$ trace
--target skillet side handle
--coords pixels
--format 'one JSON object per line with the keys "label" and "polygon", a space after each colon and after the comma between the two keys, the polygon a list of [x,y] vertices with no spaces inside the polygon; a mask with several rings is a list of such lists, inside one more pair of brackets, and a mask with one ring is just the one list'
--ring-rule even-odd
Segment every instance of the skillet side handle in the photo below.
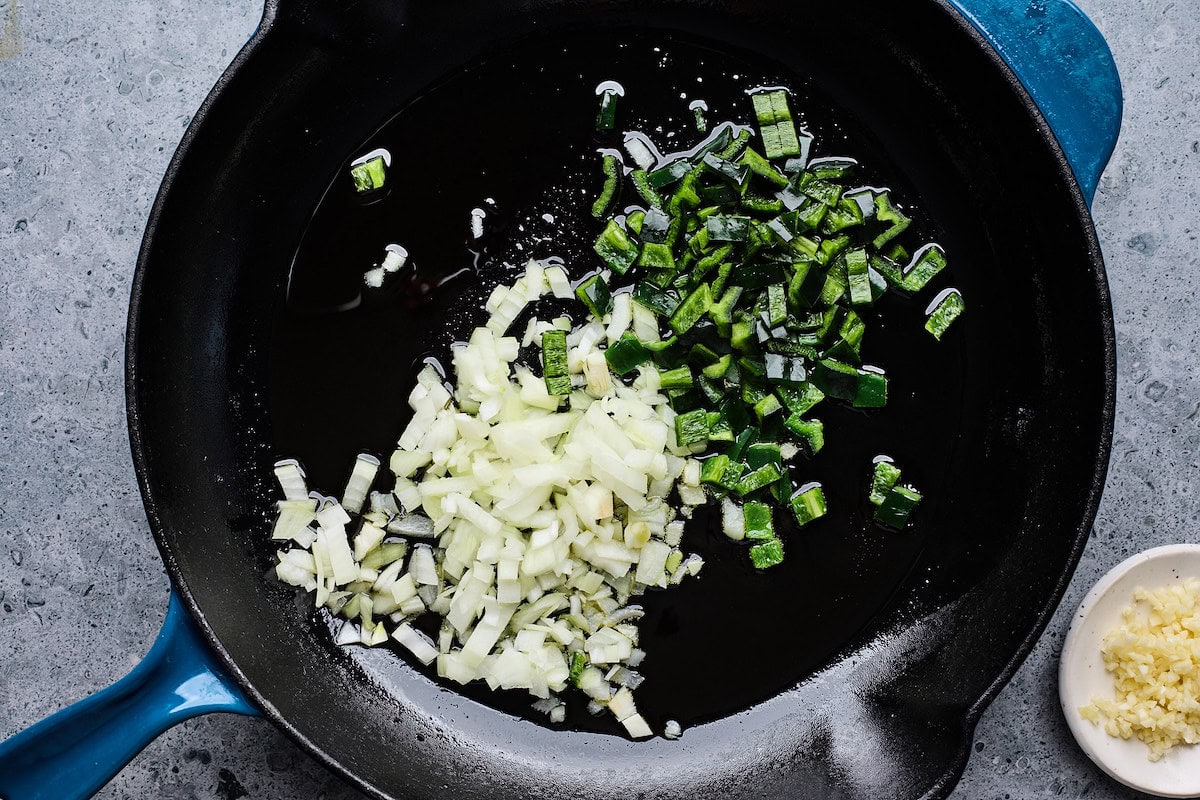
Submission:
{"label": "skillet side handle", "polygon": [[[1023,83],[1059,141],[1087,203],[1091,204],[1101,175],[1117,143],[1121,121],[1123,101],[1119,73],[1106,40],[1089,18],[1070,0],[947,0],[989,41]],[[1020,160],[1020,153],[1013,153],[1014,160]]]}
{"label": "skillet side handle", "polygon": [[72,705],[0,743],[0,797],[4,800],[83,800],[92,796],[157,736],[171,726],[197,715],[219,711],[255,715],[259,713],[216,661],[173,591],[162,630],[144,660],[120,681]]}

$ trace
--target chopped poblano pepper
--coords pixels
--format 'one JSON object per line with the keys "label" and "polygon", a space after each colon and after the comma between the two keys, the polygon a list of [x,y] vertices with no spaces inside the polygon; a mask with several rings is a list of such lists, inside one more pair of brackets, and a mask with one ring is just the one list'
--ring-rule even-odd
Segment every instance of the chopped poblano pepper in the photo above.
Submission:
{"label": "chopped poblano pepper", "polygon": [[919,291],[947,265],[943,250],[938,245],[929,245],[919,250],[912,266],[904,271],[903,288],[914,293]]}
{"label": "chopped poblano pepper", "polygon": [[580,679],[587,664],[587,657],[583,650],[576,650],[571,653],[570,658],[568,680],[574,686],[579,687]]}
{"label": "chopped poblano pepper", "polygon": [[604,183],[600,194],[593,203],[592,214],[597,219],[602,218],[607,214],[616,201],[620,186],[621,168],[619,160],[614,155],[604,155],[602,163],[602,171],[604,175]]}
{"label": "chopped poblano pepper", "polygon": [[923,498],[921,494],[914,489],[905,486],[897,485],[891,488],[880,505],[876,509],[875,520],[886,526],[899,530],[907,524],[910,515]]}
{"label": "chopped poblano pepper", "polygon": [[542,341],[543,374],[548,394],[559,396],[570,394],[572,387],[569,374],[566,338],[566,331],[554,329],[543,332]]}
{"label": "chopped poblano pepper", "polygon": [[727,160],[732,160],[739,154],[749,141],[751,134],[748,129],[743,129],[733,136],[729,144],[717,153],[718,156]]}
{"label": "chopped poblano pepper", "polygon": [[576,296],[587,308],[591,314],[598,318],[608,313],[612,306],[611,292],[607,283],[601,275],[594,275],[578,285],[575,291]]}
{"label": "chopped poblano pepper", "polygon": [[693,376],[691,370],[686,365],[673,369],[660,372],[659,376],[661,388],[665,390],[680,389],[690,389],[693,385]]}
{"label": "chopped poblano pepper", "polygon": [[351,167],[350,174],[356,192],[363,193],[380,189],[385,185],[387,167],[384,159],[381,155],[370,159],[365,162]]}
{"label": "chopped poblano pepper", "polygon": [[[706,451],[699,478],[712,494],[755,498],[746,503],[747,536],[757,541],[750,557],[758,567],[780,563],[783,550],[771,524],[772,503],[789,506],[800,525],[827,513],[821,485],[813,483],[793,492],[790,462],[784,463],[778,442],[786,439],[789,452],[812,456],[824,447],[824,425],[807,416],[825,397],[867,410],[887,403],[888,379],[879,368],[863,365],[863,343],[868,322],[863,311],[891,290],[907,296],[920,291],[947,266],[943,249],[904,238],[912,223],[886,191],[852,183],[858,162],[842,157],[809,158],[813,137],[796,129],[785,90],[763,90],[750,96],[761,144],[750,148],[751,129],[727,122],[715,126],[692,150],[653,170],[633,169],[627,179],[645,204],[608,221],[594,248],[622,288],[631,286],[642,325],[645,308],[668,321],[670,337],[645,341],[627,331],[603,351],[612,373],[626,375],[651,360],[658,371],[660,390],[675,413],[676,444]],[[876,468],[870,497],[880,523],[902,528],[921,495],[900,482],[899,470],[885,462]],[[572,392],[564,339],[543,338],[543,362],[548,390],[560,395]],[[962,295],[947,289],[926,308],[926,330],[939,338],[962,310]],[[593,208],[599,218],[613,215],[624,183],[619,156],[604,159],[605,185]],[[576,294],[597,320],[614,308],[608,284],[600,275],[580,283]],[[627,271],[642,270],[633,281]]]}
{"label": "chopped poblano pepper", "polygon": [[873,297],[869,274],[868,256],[865,249],[857,248],[847,251],[844,257],[846,266],[851,302],[855,305],[863,305],[873,303]]}
{"label": "chopped poblano pepper", "polygon": [[729,184],[739,188],[744,186],[749,175],[749,167],[745,164],[736,164],[711,153],[705,155],[702,163]]}
{"label": "chopped poblano pepper", "polygon": [[683,300],[669,318],[669,323],[672,329],[678,334],[686,333],[707,313],[711,304],[710,286],[706,283],[702,283]]}
{"label": "chopped poblano pepper", "polygon": [[678,446],[682,447],[703,442],[708,439],[709,429],[706,413],[702,408],[680,414],[675,417],[676,442]]}
{"label": "chopped poblano pepper", "polygon": [[951,325],[966,309],[961,294],[957,290],[951,289],[938,296],[927,310],[927,317],[924,328],[939,341]]}
{"label": "chopped poblano pepper", "polygon": [[731,461],[728,455],[724,454],[720,454],[711,457],[705,460],[702,465],[700,478],[702,483],[713,485],[720,486],[726,472],[731,465]]}
{"label": "chopped poblano pepper", "polygon": [[805,525],[826,514],[827,510],[826,502],[821,485],[817,483],[802,487],[791,497],[790,504],[798,525]]}
{"label": "chopped poblano pepper", "polygon": [[824,392],[814,384],[809,382],[796,387],[786,386],[775,387],[775,393],[781,400],[790,412],[797,415],[802,415],[806,413],[823,400],[825,396]]}
{"label": "chopped poblano pepper", "polygon": [[732,362],[732,354],[727,354],[718,358],[716,362],[703,367],[702,372],[705,377],[714,380],[720,379],[726,375]]}
{"label": "chopped poblano pepper", "polygon": [[754,442],[745,449],[745,459],[747,466],[751,469],[756,469],[767,464],[773,464],[782,468],[782,458],[780,446],[772,442]]}
{"label": "chopped poblano pepper", "polygon": [[883,503],[888,494],[898,481],[902,472],[891,461],[881,460],[876,461],[873,472],[871,486],[868,499],[871,504],[877,507]]}
{"label": "chopped poblano pepper", "polygon": [[761,92],[751,95],[767,158],[775,158],[798,155],[802,152],[787,103],[787,93],[781,89],[765,92]]}
{"label": "chopped poblano pepper", "polygon": [[824,444],[823,423],[816,419],[808,420],[801,418],[799,414],[794,413],[785,419],[784,425],[792,432],[807,451],[809,455],[814,455],[822,449]]}
{"label": "chopped poblano pepper", "polygon": [[742,242],[748,238],[750,226],[750,218],[743,216],[711,216],[706,222],[708,239],[714,241],[731,241]]}
{"label": "chopped poblano pepper", "polygon": [[639,304],[661,316],[668,316],[673,313],[679,303],[679,298],[677,293],[669,289],[663,289],[646,282],[641,282],[634,288],[633,299]]}
{"label": "chopped poblano pepper", "polygon": [[745,538],[755,540],[769,540],[775,538],[771,508],[766,503],[751,501],[743,504],[743,511],[745,523]]}
{"label": "chopped poblano pepper", "polygon": [[787,187],[788,179],[774,167],[770,162],[751,147],[747,147],[742,153],[739,163],[747,167],[754,175],[779,188]]}
{"label": "chopped poblano pepper", "polygon": [[779,539],[775,538],[753,545],[750,549],[751,562],[755,568],[764,569],[780,564],[784,559],[782,543]]}
{"label": "chopped poblano pepper", "polygon": [[630,239],[623,228],[614,220],[609,220],[604,230],[597,239],[594,245],[594,250],[615,274],[622,275],[634,264],[638,257],[638,245]]}
{"label": "chopped poblano pepper", "polygon": [[887,377],[880,373],[864,369],[860,369],[833,359],[822,359],[813,371],[813,381],[826,395],[851,402],[855,407],[881,407],[886,404],[887,390]]}
{"label": "chopped poblano pepper", "polygon": [[747,495],[772,484],[782,477],[780,469],[774,464],[768,463],[748,473],[741,478],[735,488],[735,492],[740,496]]}
{"label": "chopped poblano pepper", "polygon": [[647,174],[647,182],[656,189],[660,189],[675,183],[693,169],[692,165],[685,159],[679,159]]}
{"label": "chopped poblano pepper", "polygon": [[874,199],[875,211],[875,219],[882,223],[887,223],[889,226],[875,237],[872,243],[877,248],[881,248],[905,230],[911,224],[911,219],[898,210],[891,202],[890,196],[886,191],[876,195]]}
{"label": "chopped poblano pepper", "polygon": [[611,371],[619,375],[625,375],[650,359],[650,353],[633,333],[625,332],[619,339],[608,346],[604,352],[605,358]]}
{"label": "chopped poblano pepper", "polygon": [[638,169],[632,171],[630,175],[630,179],[639,195],[651,206],[661,208],[663,204],[662,198],[657,192],[655,187],[650,183],[648,173],[644,170]]}
{"label": "chopped poblano pepper", "polygon": [[642,246],[637,262],[638,266],[650,269],[656,269],[672,271],[676,269],[674,257],[670,246],[665,244],[646,241]]}
{"label": "chopped poblano pepper", "polygon": [[615,125],[615,117],[619,94],[615,89],[607,88],[601,93],[600,106],[596,122],[596,129],[599,131],[612,131]]}

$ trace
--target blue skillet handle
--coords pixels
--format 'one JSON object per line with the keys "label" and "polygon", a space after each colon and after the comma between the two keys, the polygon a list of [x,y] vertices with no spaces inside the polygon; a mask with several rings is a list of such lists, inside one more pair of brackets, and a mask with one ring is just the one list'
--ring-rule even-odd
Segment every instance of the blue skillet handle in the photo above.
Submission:
{"label": "blue skillet handle", "polygon": [[0,797],[4,800],[83,800],[92,796],[157,736],[171,726],[195,716],[218,711],[255,715],[260,713],[225,672],[199,634],[173,591],[164,625],[149,653],[137,667],[115,684],[60,711],[46,719],[0,743]]}
{"label": "blue skillet handle", "polygon": [[1060,143],[1086,201],[1091,204],[1102,173],[1117,142],[1121,121],[1123,100],[1118,72],[1108,45],[1094,23],[1070,0],[948,0],[995,48],[1025,86]]}

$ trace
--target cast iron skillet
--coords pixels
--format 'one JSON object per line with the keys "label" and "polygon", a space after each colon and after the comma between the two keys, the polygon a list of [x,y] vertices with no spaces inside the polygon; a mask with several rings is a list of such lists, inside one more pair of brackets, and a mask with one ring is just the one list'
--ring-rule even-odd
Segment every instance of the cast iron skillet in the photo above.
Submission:
{"label": "cast iron skillet", "polygon": [[[1083,194],[1059,145],[1021,85],[957,12],[939,2],[806,4],[589,0],[585,2],[329,3],[282,0],[206,102],[171,167],[150,222],[133,290],[128,345],[129,422],[135,461],[152,527],[175,585],[225,667],[264,712],[305,747],[368,792],[378,797],[600,797],[761,796],[875,798],[945,795],[962,768],[975,719],[1040,633],[1075,564],[1098,504],[1110,445],[1113,399],[1113,333],[1102,261]],[[847,144],[872,154],[887,177],[925,211],[924,225],[950,249],[970,310],[938,371],[920,359],[934,389],[897,382],[896,414],[937,411],[924,459],[920,437],[900,438],[935,500],[924,510],[916,538],[902,546],[851,520],[822,534],[839,563],[828,566],[816,541],[789,575],[819,608],[770,602],[725,629],[747,635],[758,659],[696,666],[687,685],[690,640],[676,637],[663,610],[654,625],[664,655],[660,684],[686,685],[700,708],[682,740],[637,742],[588,730],[554,731],[443,688],[388,651],[340,650],[293,592],[266,579],[272,551],[265,539],[271,461],[311,440],[350,440],[345,451],[312,456],[317,482],[332,488],[358,446],[383,449],[396,431],[361,420],[396,419],[409,363],[377,382],[366,401],[353,378],[376,358],[413,359],[443,322],[435,313],[363,306],[348,314],[303,316],[285,301],[293,257],[331,181],[396,110],[446,106],[445,129],[410,156],[434,207],[461,178],[450,164],[478,157],[481,147],[514,154],[556,121],[556,93],[586,84],[605,41],[645,42],[658,35],[682,53],[707,48],[710,61],[749,59],[839,110]],[[461,69],[482,62],[512,66],[513,107],[527,113],[471,115],[486,103],[471,92],[492,84]],[[694,602],[728,584],[749,601],[736,569],[716,565]],[[301,402],[305,364],[329,402]],[[530,175],[510,170],[496,191],[529,192]],[[1090,164],[1075,163],[1090,188],[1111,147]],[[539,60],[561,70],[561,80],[521,72]],[[762,617],[788,646],[762,647]],[[225,703],[209,698],[207,708],[244,710],[235,689]],[[588,56],[577,77],[568,67],[572,52]],[[364,346],[330,363],[348,340]],[[354,339],[344,328],[366,325],[370,337]],[[331,371],[344,377],[345,388],[329,390]]]}

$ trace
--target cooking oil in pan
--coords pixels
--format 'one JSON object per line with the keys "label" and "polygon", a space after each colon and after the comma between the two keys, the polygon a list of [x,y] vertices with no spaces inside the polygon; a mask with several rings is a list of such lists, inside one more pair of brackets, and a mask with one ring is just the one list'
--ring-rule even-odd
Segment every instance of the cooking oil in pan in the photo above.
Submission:
{"label": "cooking oil in pan", "polygon": [[[642,133],[663,153],[685,150],[701,138],[698,123],[753,122],[746,90],[761,85],[786,85],[799,123],[816,137],[814,155],[846,155],[859,159],[862,183],[889,187],[915,217],[912,241],[937,238],[901,174],[890,169],[876,140],[803,80],[747,53],[733,55],[664,34],[617,36],[607,31],[478,63],[400,111],[340,165],[295,257],[287,298],[277,322],[272,359],[271,414],[277,452],[301,459],[313,484],[332,492],[342,485],[355,453],[365,450],[387,457],[408,419],[407,396],[416,372],[428,357],[448,365],[450,346],[483,320],[482,302],[494,284],[510,281],[528,258],[558,258],[575,279],[600,266],[590,248],[599,228],[588,212],[601,182],[595,125],[598,84],[614,80],[625,90],[618,107],[618,129]],[[935,343],[922,328],[924,303],[889,296],[868,313],[864,360],[885,367],[892,381],[888,407],[866,413],[824,402],[816,412],[825,424],[827,446],[813,459],[797,464],[796,479],[822,481],[830,510],[828,516],[800,530],[782,510],[775,516],[787,554],[783,564],[761,574],[750,567],[745,544],[726,540],[717,512],[701,509],[687,527],[683,549],[701,554],[707,563],[698,579],[644,596],[640,708],[656,731],[670,718],[688,726],[737,712],[802,682],[868,629],[912,567],[925,542],[920,519],[936,505],[954,435],[961,384],[952,365],[963,357],[954,341]],[[909,530],[891,533],[870,524],[863,506],[873,458],[882,451],[896,458],[927,499]],[[355,155],[384,147],[394,156],[386,190],[367,199],[356,195],[345,173]],[[452,689],[493,707],[544,722],[523,692],[493,692],[481,683]],[[408,250],[408,264],[376,290],[364,287],[362,273],[379,263],[393,241]],[[592,718],[578,692],[569,692],[568,727],[617,733],[621,729],[606,715]]]}

